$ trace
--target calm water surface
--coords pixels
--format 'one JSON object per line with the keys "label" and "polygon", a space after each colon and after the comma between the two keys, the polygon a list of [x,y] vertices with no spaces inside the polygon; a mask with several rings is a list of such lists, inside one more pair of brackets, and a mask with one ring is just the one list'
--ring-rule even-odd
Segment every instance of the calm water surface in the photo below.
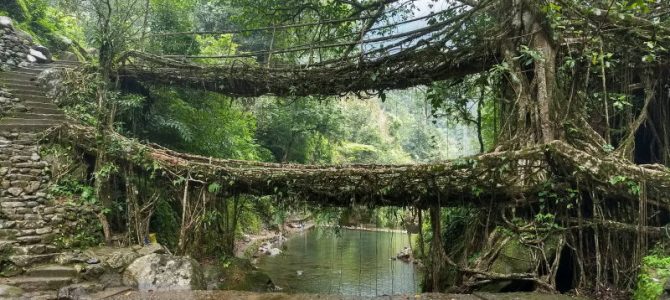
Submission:
{"label": "calm water surface", "polygon": [[283,288],[285,292],[294,292],[367,296],[411,294],[419,292],[419,272],[414,264],[389,259],[409,244],[407,234],[403,233],[361,231],[354,230],[327,228],[315,228],[285,241],[282,254],[274,257],[262,257],[257,266],[272,278],[275,284]]}

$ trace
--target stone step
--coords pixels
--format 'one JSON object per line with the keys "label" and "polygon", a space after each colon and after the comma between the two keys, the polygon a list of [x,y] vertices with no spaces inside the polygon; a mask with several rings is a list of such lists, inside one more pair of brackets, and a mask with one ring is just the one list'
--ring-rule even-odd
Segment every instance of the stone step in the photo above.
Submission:
{"label": "stone step", "polygon": [[75,277],[79,274],[76,269],[70,266],[67,266],[55,264],[50,264],[48,265],[43,265],[34,267],[27,270],[24,275],[27,277],[40,277],[44,278],[51,277]]}
{"label": "stone step", "polygon": [[39,114],[58,115],[63,113],[60,109],[56,108],[33,107],[32,107],[28,107],[28,109],[30,113]]}
{"label": "stone step", "polygon": [[55,246],[42,244],[31,244],[33,245],[13,246],[14,253],[20,255],[43,254],[50,254],[55,253],[59,250]]}
{"label": "stone step", "polygon": [[33,90],[19,89],[9,89],[9,91],[13,96],[14,97],[22,99],[32,97],[45,97],[46,95],[46,91],[42,90],[32,89]]}
{"label": "stone step", "polygon": [[23,119],[39,119],[60,120],[65,120],[65,115],[62,113],[51,114],[35,113],[16,113],[11,116],[13,117]]}
{"label": "stone step", "polygon": [[0,124],[11,124],[22,125],[26,124],[41,125],[52,125],[54,126],[59,124],[63,122],[62,121],[49,119],[30,119],[14,118],[10,117],[8,118],[4,118],[0,120]]}
{"label": "stone step", "polygon": [[22,78],[24,79],[18,78],[0,78],[0,86],[9,85],[13,85],[11,84],[18,85],[19,85],[40,86],[37,80],[33,80]]}
{"label": "stone step", "polygon": [[14,72],[26,74],[29,74],[36,77],[45,70],[38,69],[34,69],[20,68],[18,70],[17,68]]}
{"label": "stone step", "polygon": [[39,264],[51,263],[58,253],[49,253],[45,254],[39,254],[17,255],[9,255],[8,260],[17,266],[22,267],[27,267]]}
{"label": "stone step", "polygon": [[45,94],[39,95],[29,95],[13,94],[14,97],[18,98],[24,102],[28,102],[49,103],[53,103],[53,101],[49,98],[44,95]]}
{"label": "stone step", "polygon": [[74,279],[71,277],[37,277],[22,276],[18,277],[4,278],[0,279],[0,283],[4,284],[18,287],[22,289],[26,292],[42,291],[51,290],[57,290],[63,287],[73,283]]}
{"label": "stone step", "polygon": [[11,93],[14,94],[13,90],[14,91],[39,91],[46,94],[48,91],[48,89],[39,85],[36,81],[21,81],[17,82],[13,81],[11,82],[1,81],[0,86],[6,89]]}
{"label": "stone step", "polygon": [[41,102],[29,101],[24,101],[23,103],[26,107],[30,109],[35,108],[57,109],[58,109],[58,106],[56,104],[52,103]]}
{"label": "stone step", "polygon": [[31,102],[46,103],[53,103],[53,101],[49,98],[44,95],[45,94],[39,95],[31,95],[13,94],[13,96],[22,100],[25,102],[27,101]]}
{"label": "stone step", "polygon": [[24,124],[19,124],[21,125],[13,124],[0,124],[0,132],[39,132],[44,131],[50,128],[54,127],[54,125],[46,125]]}
{"label": "stone step", "polygon": [[0,78],[5,79],[9,79],[9,78],[17,80],[32,81],[36,81],[37,79],[37,74],[33,73],[29,73],[16,71],[13,71],[9,72],[0,72]]}

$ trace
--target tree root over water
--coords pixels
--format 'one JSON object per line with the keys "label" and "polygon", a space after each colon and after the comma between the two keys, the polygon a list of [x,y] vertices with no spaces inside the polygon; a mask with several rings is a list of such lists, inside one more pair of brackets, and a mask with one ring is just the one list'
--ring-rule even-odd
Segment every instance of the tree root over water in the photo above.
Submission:
{"label": "tree root over water", "polygon": [[[651,204],[670,208],[670,171],[659,165],[636,165],[613,156],[597,156],[577,149],[562,141],[556,141],[521,150],[488,153],[477,156],[439,163],[410,165],[300,165],[219,159],[176,152],[153,144],[143,144],[115,133],[109,133],[110,141],[105,147],[118,163],[135,165],[168,176],[185,176],[189,172],[193,178],[203,183],[219,183],[228,193],[237,194],[299,196],[306,201],[327,206],[349,206],[354,203],[378,206],[408,206],[427,207],[442,197],[441,206],[457,206],[465,204],[480,205],[488,204],[493,196],[499,202],[507,201],[523,207],[531,196],[543,189],[546,182],[552,178],[555,182],[554,189],[583,188],[587,191],[597,191],[600,197],[634,201],[639,201],[639,187],[646,184],[646,196]],[[54,141],[69,142],[94,154],[97,144],[94,128],[75,125],[64,125],[48,133]]]}
{"label": "tree root over water", "polygon": [[[196,228],[198,216],[227,197],[243,194],[277,197],[275,201],[308,203],[319,206],[348,207],[354,205],[415,207],[424,209],[430,207],[468,207],[478,211],[477,217],[470,221],[474,233],[460,252],[436,254],[440,264],[426,264],[439,269],[430,276],[438,276],[446,270],[456,270],[459,285],[469,291],[491,282],[510,281],[532,282],[537,289],[549,291],[564,291],[566,287],[592,289],[607,285],[625,287],[634,283],[636,271],[649,243],[668,233],[664,227],[670,220],[670,172],[660,165],[636,165],[612,154],[583,152],[563,141],[555,141],[519,150],[501,151],[445,162],[411,165],[299,165],[220,159],[176,152],[153,144],[144,144],[109,131],[105,139],[96,138],[94,128],[69,124],[51,130],[46,137],[50,142],[70,144],[81,151],[95,155],[98,149],[107,149],[107,157],[116,164],[149,174],[177,199],[182,199],[184,233]],[[499,271],[499,260],[514,254],[507,249],[513,242],[519,253],[525,253],[523,271]],[[192,235],[182,234],[180,248],[189,249],[187,244],[198,242]],[[645,217],[649,206],[659,212],[652,218]],[[569,272],[571,282],[565,283],[560,274]],[[481,253],[476,261],[466,259],[473,253]],[[465,238],[455,235],[453,243]]]}

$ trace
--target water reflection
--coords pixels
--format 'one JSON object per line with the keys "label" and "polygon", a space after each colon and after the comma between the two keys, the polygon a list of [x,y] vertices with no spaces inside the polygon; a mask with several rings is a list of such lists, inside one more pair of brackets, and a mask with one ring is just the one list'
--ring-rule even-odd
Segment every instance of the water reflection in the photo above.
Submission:
{"label": "water reflection", "polygon": [[269,275],[275,283],[287,292],[320,293],[365,296],[412,294],[419,292],[419,273],[413,264],[389,259],[409,244],[407,234],[401,233],[361,231],[344,229],[338,230],[331,228],[316,228],[286,241],[283,254],[275,257],[264,257],[258,262],[258,267]]}

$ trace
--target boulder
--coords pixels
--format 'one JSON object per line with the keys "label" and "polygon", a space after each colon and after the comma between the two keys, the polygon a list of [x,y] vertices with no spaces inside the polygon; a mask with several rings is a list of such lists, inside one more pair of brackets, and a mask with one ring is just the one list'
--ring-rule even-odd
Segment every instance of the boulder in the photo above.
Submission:
{"label": "boulder", "polygon": [[34,49],[30,49],[29,54],[29,55],[34,57],[38,63],[48,63],[49,61],[46,56],[42,53]]}
{"label": "boulder", "polygon": [[78,251],[74,251],[76,252],[65,252],[61,253],[55,257],[54,261],[59,264],[64,264],[62,265],[77,263],[85,263],[89,258],[89,257]]}
{"label": "boulder", "polygon": [[13,26],[13,22],[11,18],[4,16],[0,16],[0,28],[12,28]]}
{"label": "boulder", "polygon": [[76,54],[73,53],[68,51],[62,51],[60,55],[60,59],[63,61],[79,61],[79,59]]}
{"label": "boulder", "polygon": [[[43,46],[39,45],[36,45],[31,48],[31,51],[32,50],[34,50],[40,53],[44,56],[46,61],[44,62],[48,63],[52,61],[52,55],[49,49]],[[32,55],[32,51],[31,52]]]}
{"label": "boulder", "polygon": [[136,259],[140,257],[141,255],[129,248],[120,248],[102,247],[97,248],[89,249],[85,251],[86,256],[97,259],[103,264],[108,267],[117,271],[122,271]]}
{"label": "boulder", "polygon": [[90,265],[85,265],[80,272],[81,277],[86,280],[96,280],[108,271],[104,267],[99,264],[91,264],[93,265],[88,264]]}
{"label": "boulder", "polygon": [[271,256],[275,256],[280,254],[283,252],[280,249],[276,248],[272,248],[268,250],[268,255]]}
{"label": "boulder", "polygon": [[125,285],[136,287],[141,291],[145,291],[152,290],[156,291],[167,290],[196,290],[205,289],[205,282],[203,272],[198,262],[191,258],[161,254],[151,254],[136,259],[132,264],[128,266],[123,274],[123,281]]}
{"label": "boulder", "polygon": [[165,254],[166,252],[165,250],[160,244],[156,243],[149,243],[151,244],[146,245],[141,248],[137,250],[137,253],[142,256],[145,256],[151,254]]}

